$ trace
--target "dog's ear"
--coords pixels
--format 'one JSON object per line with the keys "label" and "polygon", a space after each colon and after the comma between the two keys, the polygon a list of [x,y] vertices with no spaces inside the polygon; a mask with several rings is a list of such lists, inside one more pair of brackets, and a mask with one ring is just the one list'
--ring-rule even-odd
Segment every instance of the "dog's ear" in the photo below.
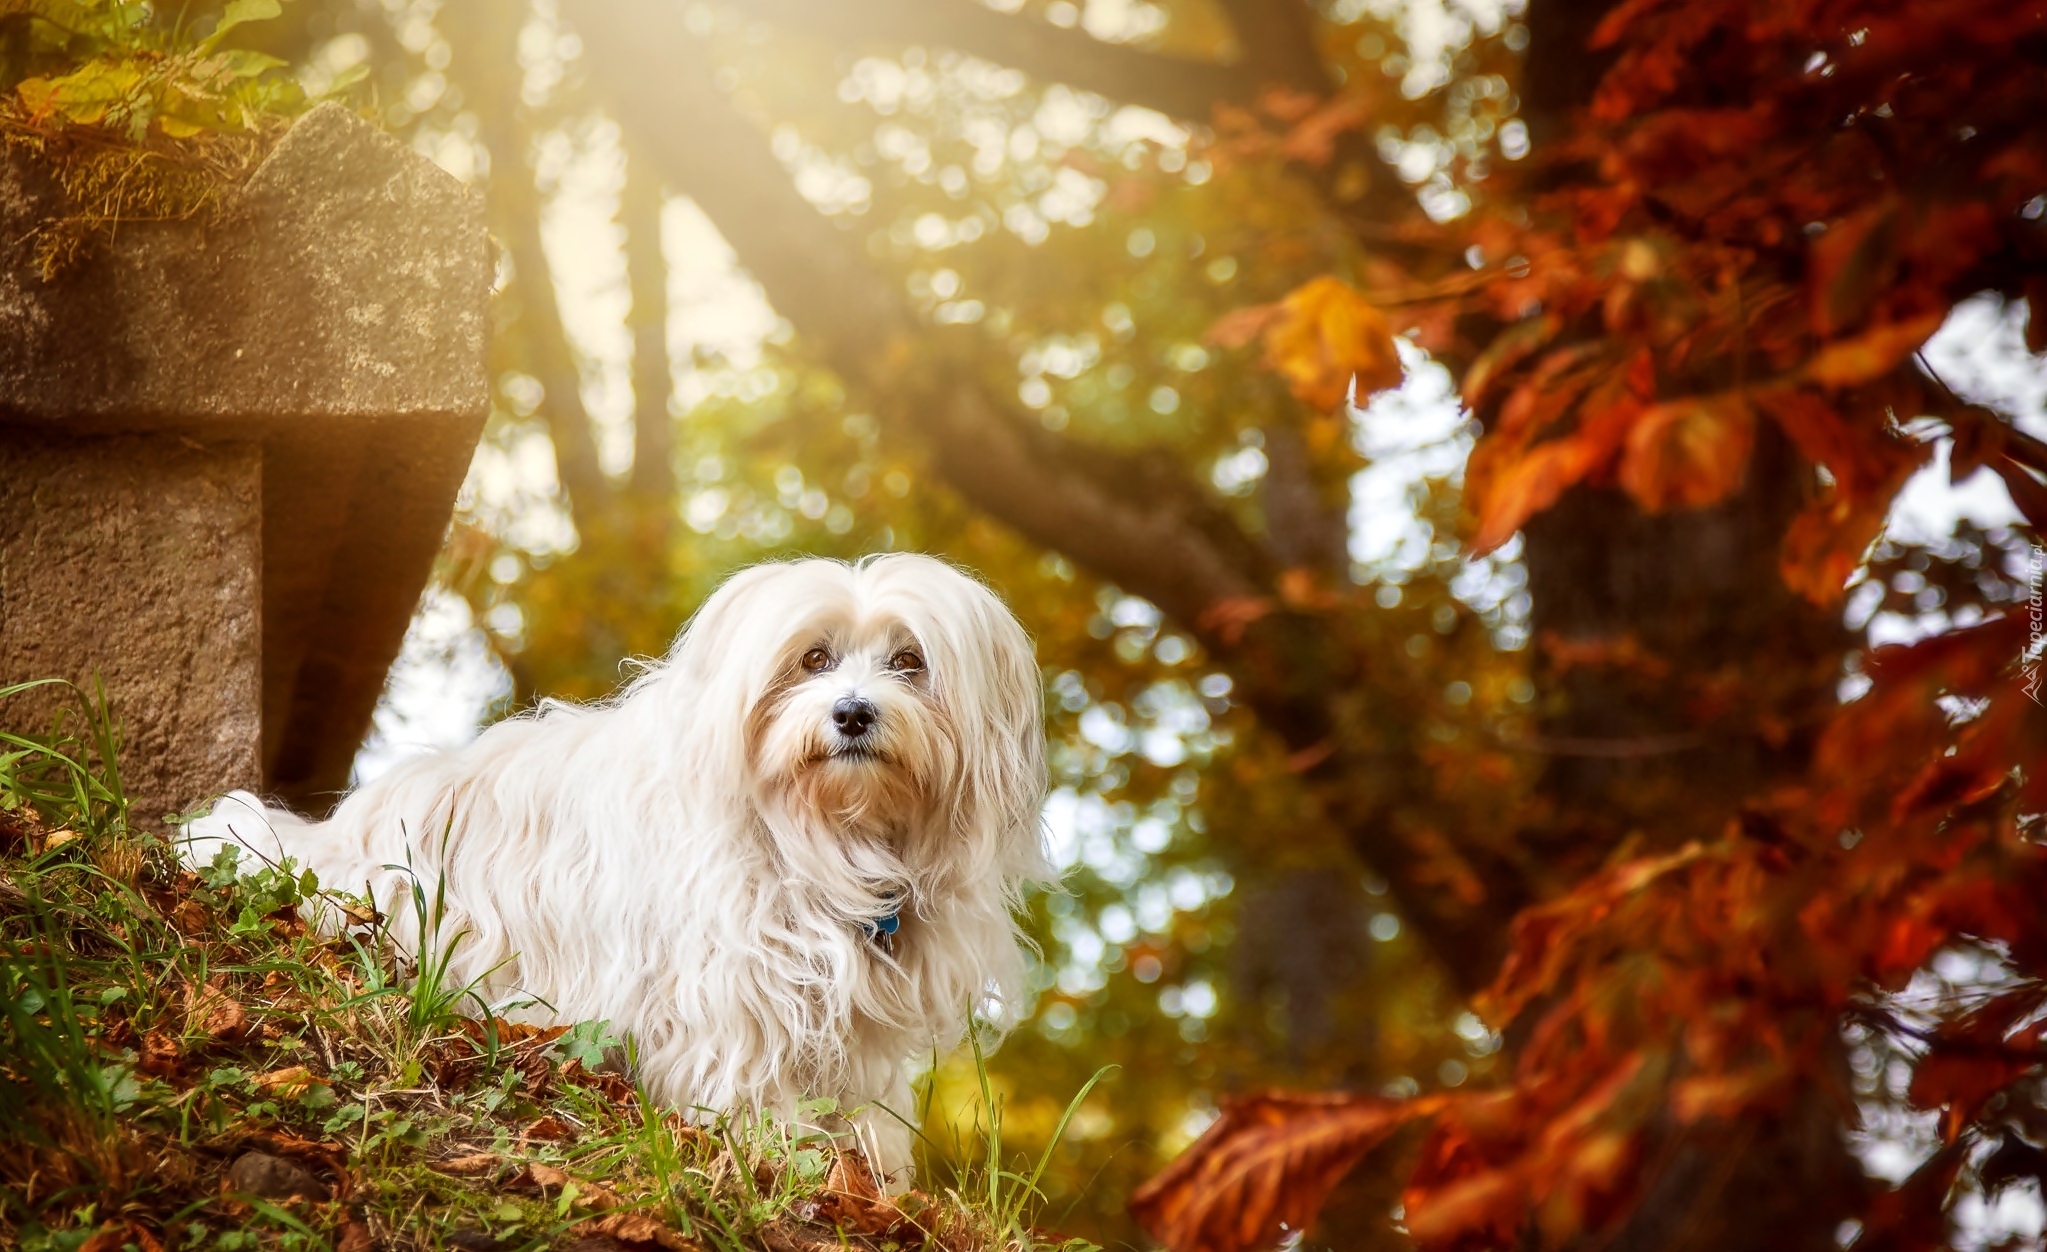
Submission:
{"label": "dog's ear", "polygon": [[1010,888],[1051,877],[1043,843],[1041,810],[1046,786],[1042,683],[1031,640],[994,591],[950,565],[930,557],[897,554],[874,562],[876,573],[906,581],[918,606],[913,626],[926,652],[934,694],[945,705],[956,733],[959,775],[954,793],[956,832],[967,839],[969,859],[998,873]]}
{"label": "dog's ear", "polygon": [[805,575],[818,576],[815,567],[837,564],[828,562],[765,563],[744,569],[727,579],[695,612],[649,681],[661,687],[659,701],[694,760],[691,765],[737,783],[745,767],[745,729],[755,705],[780,674],[790,621],[801,616]]}

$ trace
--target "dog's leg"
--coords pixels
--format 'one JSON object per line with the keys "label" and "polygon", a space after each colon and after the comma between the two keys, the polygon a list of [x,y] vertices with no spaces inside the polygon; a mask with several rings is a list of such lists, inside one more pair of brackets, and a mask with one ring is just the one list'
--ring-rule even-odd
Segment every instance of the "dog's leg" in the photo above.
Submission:
{"label": "dog's leg", "polygon": [[[360,857],[349,857],[321,823],[309,822],[289,812],[267,807],[251,793],[237,790],[217,799],[209,812],[185,825],[176,840],[181,861],[195,870],[212,864],[224,847],[236,850],[238,872],[247,875],[264,867],[281,868],[288,859],[298,873],[311,868],[325,891],[361,895],[368,887]],[[301,906],[301,915],[308,923],[331,932],[343,924],[340,910],[327,901],[313,900]]]}
{"label": "dog's leg", "polygon": [[916,1183],[913,1153],[914,1133],[902,1118],[914,1116],[915,1104],[906,1082],[898,1099],[887,1102],[887,1107],[871,1105],[856,1110],[851,1117],[850,1135],[868,1161],[887,1194],[900,1195],[911,1189]]}
{"label": "dog's leg", "polygon": [[238,852],[237,865],[245,874],[264,864],[277,865],[287,858],[299,859],[293,848],[298,830],[306,823],[291,814],[267,809],[253,794],[238,790],[217,798],[209,812],[185,825],[177,841],[181,861],[195,870],[211,864],[223,848],[232,847]]}

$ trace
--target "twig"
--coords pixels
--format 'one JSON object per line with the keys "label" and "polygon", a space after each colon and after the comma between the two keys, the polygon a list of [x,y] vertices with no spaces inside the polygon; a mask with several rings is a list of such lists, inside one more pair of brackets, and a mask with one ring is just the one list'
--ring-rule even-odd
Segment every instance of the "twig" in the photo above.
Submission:
{"label": "twig", "polygon": [[1501,735],[1498,741],[1510,749],[1548,755],[1624,759],[1647,757],[1691,750],[1705,746],[1711,737],[1699,730],[1632,737],[1531,736],[1509,738]]}

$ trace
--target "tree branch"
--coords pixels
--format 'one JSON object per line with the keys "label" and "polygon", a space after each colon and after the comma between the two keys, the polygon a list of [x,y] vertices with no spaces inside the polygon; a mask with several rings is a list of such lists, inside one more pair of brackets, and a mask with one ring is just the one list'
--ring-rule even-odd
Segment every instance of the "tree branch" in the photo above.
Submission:
{"label": "tree branch", "polygon": [[1315,40],[1315,14],[1300,0],[1218,0],[1228,17],[1243,52],[1242,61],[1248,73],[1259,85],[1281,84],[1303,91],[1324,93],[1333,87]]}
{"label": "tree branch", "polygon": [[[872,398],[886,431],[927,448],[939,476],[981,511],[1154,604],[1206,645],[1237,679],[1239,696],[1300,758],[1304,777],[1330,819],[1400,894],[1409,919],[1465,991],[1484,985],[1499,959],[1502,911],[1520,903],[1518,884],[1507,883],[1481,906],[1464,904],[1430,878],[1429,851],[1383,823],[1390,803],[1413,794],[1419,772],[1395,727],[1358,732],[1344,702],[1373,681],[1337,620],[1285,611],[1272,594],[1280,564],[1246,537],[1195,481],[1163,455],[1130,458],[1056,436],[988,392],[972,363],[977,346],[920,323],[890,281],[869,266],[856,234],[825,217],[797,193],[762,132],[717,91],[676,11],[656,0],[569,0],[563,6],[584,40],[592,82],[613,94],[617,117],[628,119],[689,119],[689,126],[647,125],[632,137],[672,189],[695,198],[763,288],[828,366]],[[1251,608],[1250,626],[1233,628],[1212,610],[1229,604]],[[1393,712],[1402,697],[1366,694],[1358,703]]]}
{"label": "tree branch", "polygon": [[632,378],[635,402],[634,459],[629,488],[637,496],[669,513],[676,488],[673,460],[673,420],[667,407],[674,387],[667,341],[667,269],[662,247],[663,188],[652,159],[629,147],[626,183],[621,196],[620,214],[625,230],[630,311],[627,321],[633,337]]}
{"label": "tree branch", "polygon": [[474,59],[457,67],[469,98],[478,102],[480,137],[492,160],[487,195],[491,216],[511,264],[515,332],[528,340],[527,358],[544,393],[539,411],[548,428],[557,464],[557,477],[574,513],[586,519],[605,508],[612,492],[600,466],[589,417],[581,399],[580,374],[560,316],[557,294],[540,235],[540,202],[527,159],[527,135],[521,121],[517,11],[502,5],[452,4],[443,17],[463,47],[477,49]]}
{"label": "tree branch", "polygon": [[1348,570],[1347,518],[1343,509],[1326,500],[1316,482],[1309,448],[1298,427],[1277,421],[1266,428],[1264,449],[1268,466],[1260,490],[1270,551],[1282,565],[1338,575]]}
{"label": "tree branch", "polygon": [[[539,409],[555,451],[558,481],[567,495],[573,514],[586,518],[603,509],[611,497],[611,488],[600,466],[590,419],[581,397],[581,375],[559,313],[558,298],[539,233],[537,204],[526,210],[493,204],[494,211],[504,213],[504,243],[512,263],[518,325],[529,342],[530,356],[544,395]],[[512,176],[531,175],[521,164],[515,167]]]}
{"label": "tree branch", "polygon": [[990,398],[963,364],[948,359],[916,368],[910,341],[935,339],[939,332],[921,325],[891,283],[869,266],[854,238],[798,195],[761,133],[716,90],[677,14],[658,4],[580,1],[567,6],[589,51],[595,80],[609,86],[623,118],[689,117],[690,127],[650,126],[633,138],[674,188],[691,195],[714,221],[771,301],[843,376],[888,399],[890,422],[929,447],[943,475],[981,507],[1044,545],[1066,553],[1173,612],[1196,616],[1218,599],[1255,594],[1260,584],[1255,548],[1215,542],[1219,510],[1158,472],[1054,437]]}
{"label": "tree branch", "polygon": [[1044,81],[1055,81],[1194,122],[1207,122],[1217,101],[1247,102],[1264,83],[1250,67],[1184,59],[1101,41],[1081,30],[1059,28],[1033,19],[1000,14],[970,0],[867,0],[857,5],[838,0],[742,0],[748,10],[790,30],[890,44],[936,44],[1024,72]]}

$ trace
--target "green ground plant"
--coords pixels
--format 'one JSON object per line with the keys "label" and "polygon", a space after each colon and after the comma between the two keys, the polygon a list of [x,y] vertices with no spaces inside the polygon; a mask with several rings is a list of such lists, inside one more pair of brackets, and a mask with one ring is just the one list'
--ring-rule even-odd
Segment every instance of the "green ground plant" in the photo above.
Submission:
{"label": "green ground plant", "polygon": [[[807,1105],[798,1119],[688,1117],[658,1105],[626,1078],[631,1048],[596,1022],[544,1029],[482,1013],[478,990],[445,977],[455,938],[430,938],[414,961],[399,959],[364,901],[333,894],[292,863],[248,864],[227,852],[197,870],[180,865],[167,841],[130,828],[118,773],[119,729],[102,695],[77,692],[77,708],[41,737],[6,735],[0,775],[0,1248],[39,1252],[211,1252],[457,1248],[470,1252],[556,1247],[784,1252],[846,1247],[881,1251],[1082,1248],[1032,1226],[1045,1161],[1005,1161],[995,1097],[925,1176],[927,1189],[890,1196],[833,1133],[846,1113],[826,1100]],[[447,910],[439,889],[413,879],[421,933],[437,937]],[[298,914],[309,903],[351,923],[334,936],[308,928]]]}
{"label": "green ground plant", "polygon": [[[311,103],[283,60],[256,49],[232,46],[244,28],[280,16],[282,0],[253,0],[165,5],[142,0],[0,0],[0,141],[36,156],[63,191],[68,210],[39,223],[32,237],[38,266],[47,281],[72,268],[123,223],[188,219],[213,211],[256,164],[293,117]],[[355,79],[331,83],[328,94],[345,92]]]}

